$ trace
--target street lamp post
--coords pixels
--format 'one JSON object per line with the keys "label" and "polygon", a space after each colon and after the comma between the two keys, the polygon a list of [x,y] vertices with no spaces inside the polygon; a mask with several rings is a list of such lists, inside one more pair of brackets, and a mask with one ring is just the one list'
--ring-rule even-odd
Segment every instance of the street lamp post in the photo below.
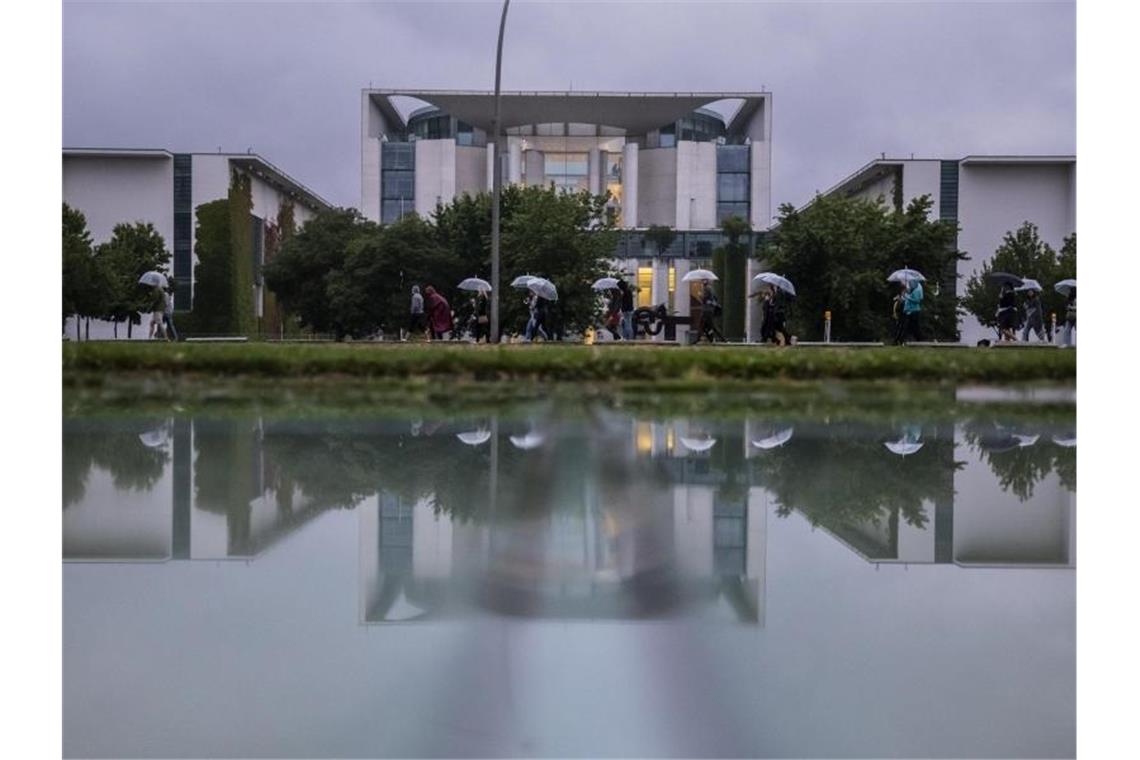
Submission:
{"label": "street lamp post", "polygon": [[494,117],[492,124],[493,140],[492,235],[491,262],[491,282],[492,286],[490,324],[490,340],[494,345],[500,341],[499,299],[500,285],[500,202],[502,179],[500,132],[501,111],[500,96],[502,46],[509,0],[504,0],[498,39],[495,72],[495,94]]}

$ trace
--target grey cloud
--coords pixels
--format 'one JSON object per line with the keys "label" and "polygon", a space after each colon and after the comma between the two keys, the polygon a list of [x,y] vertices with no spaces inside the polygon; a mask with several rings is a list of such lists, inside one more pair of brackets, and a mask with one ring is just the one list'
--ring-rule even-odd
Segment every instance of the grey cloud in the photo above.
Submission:
{"label": "grey cloud", "polygon": [[[1075,6],[1069,3],[516,3],[510,10],[505,41],[503,87],[510,89],[655,90],[746,90],[765,86],[774,93],[773,195],[775,202],[802,203],[880,153],[941,157],[988,152],[1075,153]],[[491,89],[499,3],[351,3],[66,3],[64,10],[64,138],[67,145],[170,147],[179,150],[256,150],[338,205],[359,203],[359,92],[365,86]]]}

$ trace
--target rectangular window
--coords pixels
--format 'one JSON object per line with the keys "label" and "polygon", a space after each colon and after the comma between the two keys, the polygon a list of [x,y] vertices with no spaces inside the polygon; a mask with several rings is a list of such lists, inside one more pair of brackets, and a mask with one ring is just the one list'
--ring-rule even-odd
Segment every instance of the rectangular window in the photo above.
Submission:
{"label": "rectangular window", "polygon": [[175,289],[174,300],[175,308],[179,311],[189,311],[192,306],[193,255],[191,241],[193,230],[192,185],[192,154],[175,154],[173,158],[173,201],[174,219],[172,248],[173,256],[173,273]]}
{"label": "rectangular window", "polygon": [[637,271],[637,307],[650,307],[653,303],[653,267],[639,267]]}
{"label": "rectangular window", "polygon": [[387,142],[382,144],[382,157],[381,166],[382,170],[414,170],[415,156],[415,143],[401,143]]}
{"label": "rectangular window", "polygon": [[388,171],[383,173],[382,197],[387,199],[396,198],[414,198],[414,171]]}
{"label": "rectangular window", "polygon": [[568,135],[573,136],[595,136],[597,131],[597,130],[594,124],[575,123],[568,123]]}
{"label": "rectangular window", "polygon": [[718,182],[717,201],[722,202],[748,202],[750,194],[750,174],[729,173],[718,174]]}
{"label": "rectangular window", "polygon": [[719,224],[731,216],[737,216],[745,220],[749,220],[750,204],[746,203],[717,203],[717,223]]}

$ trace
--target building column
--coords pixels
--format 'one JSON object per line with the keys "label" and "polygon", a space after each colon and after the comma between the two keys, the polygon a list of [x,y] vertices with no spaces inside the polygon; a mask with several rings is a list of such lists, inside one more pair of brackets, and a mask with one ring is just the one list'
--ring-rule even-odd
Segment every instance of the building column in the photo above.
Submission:
{"label": "building column", "polygon": [[494,161],[495,149],[493,141],[489,141],[486,147],[486,188],[488,192],[493,192],[493,183]]}
{"label": "building column", "polygon": [[525,182],[527,186],[542,186],[545,184],[544,155],[541,151],[533,150],[526,151],[526,173]]}
{"label": "building column", "polygon": [[522,145],[519,139],[509,140],[508,153],[509,157],[507,169],[507,181],[512,184],[520,184],[522,181]]}
{"label": "building column", "polygon": [[588,157],[588,186],[590,194],[597,195],[601,193],[601,186],[602,168],[601,163],[602,155],[599,148],[595,147],[589,150]]}
{"label": "building column", "polygon": [[638,226],[638,163],[639,149],[637,143],[627,141],[623,147],[622,176],[622,226],[626,228],[634,228]]}
{"label": "building column", "polygon": [[[676,289],[674,295],[673,309],[677,317],[691,317],[689,296],[690,284],[683,281],[683,277],[690,271],[690,262],[686,259],[677,258],[675,262],[676,276]],[[689,326],[677,326],[677,341],[684,346],[688,340]]]}
{"label": "building column", "polygon": [[758,288],[753,283],[753,277],[760,273],[762,264],[749,256],[746,271],[746,342],[759,342],[762,324],[762,312],[759,299],[750,297]]}
{"label": "building column", "polygon": [[[651,261],[652,271],[652,294],[651,302],[653,306],[664,303],[668,309],[668,276],[669,260],[655,256]],[[655,336],[655,340],[664,340],[664,331]]]}

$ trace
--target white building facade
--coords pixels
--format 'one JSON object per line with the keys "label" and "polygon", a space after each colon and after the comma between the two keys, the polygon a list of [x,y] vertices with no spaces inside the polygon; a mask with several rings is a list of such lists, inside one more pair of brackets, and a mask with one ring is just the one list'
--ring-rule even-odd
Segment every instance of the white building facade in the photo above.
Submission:
{"label": "white building facade", "polygon": [[[825,193],[868,198],[883,197],[888,204],[903,207],[916,197],[929,194],[933,202],[930,218],[954,221],[959,225],[958,248],[970,257],[957,265],[956,295],[964,297],[966,283],[993,255],[1006,233],[1014,231],[1028,220],[1038,226],[1041,239],[1059,251],[1066,237],[1076,233],[1076,156],[967,156],[959,159],[876,159]],[[960,321],[960,339],[967,344],[995,336],[993,331],[984,327],[968,313]]]}
{"label": "white building facade", "polygon": [[[635,283],[640,307],[664,303],[678,315],[689,316],[692,292],[676,285],[691,267],[709,265],[713,249],[721,244],[720,221],[733,214],[748,220],[756,232],[767,228],[771,219],[771,93],[697,93],[504,92],[500,103],[503,135],[502,172],[503,182],[611,194],[610,206],[624,232],[615,255],[616,264]],[[460,195],[490,191],[493,177],[493,154],[488,136],[493,132],[494,96],[489,92],[368,89],[362,92],[361,131],[361,210],[365,217],[384,224],[412,212],[425,216]],[[678,238],[663,255],[640,234],[654,224],[676,229]]]}
{"label": "white building facade", "polygon": [[[297,230],[329,203],[257,154],[177,153],[162,149],[110,149],[64,148],[62,158],[63,202],[83,213],[94,245],[110,241],[117,223],[150,222],[162,236],[171,255],[170,270],[175,288],[175,310],[190,311],[193,296],[195,256],[195,209],[202,204],[228,197],[232,172],[249,176],[252,202],[251,231],[255,258],[263,255],[265,223],[275,221],[284,203],[292,203]],[[91,320],[89,334],[92,339],[113,337],[111,323]],[[260,317],[264,294],[259,274],[255,279],[255,304]],[[64,335],[76,336],[73,320],[68,320]],[[133,331],[133,338],[146,338],[146,328]],[[263,259],[254,262],[256,272]]]}

